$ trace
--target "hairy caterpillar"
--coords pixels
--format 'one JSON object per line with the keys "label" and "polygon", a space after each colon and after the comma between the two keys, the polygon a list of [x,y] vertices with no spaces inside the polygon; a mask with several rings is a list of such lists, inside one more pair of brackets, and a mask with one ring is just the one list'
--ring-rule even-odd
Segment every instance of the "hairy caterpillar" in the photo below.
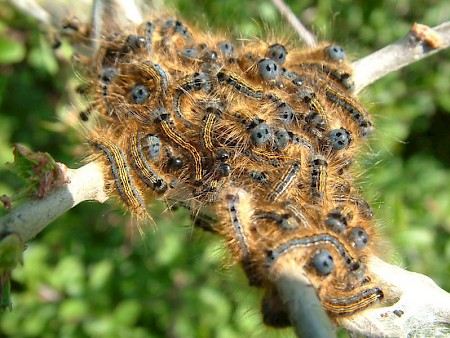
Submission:
{"label": "hairy caterpillar", "polygon": [[[334,44],[323,43],[314,48],[285,47],[280,41],[224,44],[208,33],[204,34],[178,19],[167,17],[154,17],[145,22],[146,36],[134,35],[132,30],[116,31],[99,42],[99,51],[85,67],[88,73],[96,72],[89,85],[95,100],[108,102],[96,110],[100,130],[104,126],[132,134],[130,158],[135,173],[153,190],[163,176],[176,184],[160,190],[163,199],[189,200],[192,214],[214,213],[218,219],[209,226],[229,242],[233,257],[241,262],[251,285],[267,288],[271,287],[265,270],[282,255],[299,255],[320,293],[324,308],[331,317],[354,313],[374,304],[383,297],[382,291],[372,296],[369,292],[353,295],[352,290],[364,274],[371,274],[363,267],[366,257],[375,245],[371,221],[355,223],[350,214],[353,198],[349,192],[337,192],[329,183],[337,181],[351,186],[349,168],[352,162],[353,152],[346,150],[351,146],[353,150],[362,143],[371,125],[367,114],[353,94],[351,73],[342,48]],[[150,167],[143,152],[141,135],[155,135],[165,150],[168,164]],[[244,175],[242,168],[252,173],[268,172],[268,192]],[[130,197],[119,190],[119,195],[128,206]],[[226,58],[233,45],[233,59]],[[141,24],[134,31],[143,31]],[[339,297],[342,288],[348,291]],[[106,81],[109,90],[103,89]],[[336,210],[335,200],[340,203]],[[324,271],[322,264],[329,266]]]}
{"label": "hairy caterpillar", "polygon": [[[332,204],[331,205],[330,201],[325,201],[327,210],[324,211],[320,218],[322,222],[328,218],[328,214],[337,206],[343,201],[344,205],[352,207],[355,214],[362,217],[362,212],[359,211],[359,207],[367,203],[363,201],[357,204],[356,200],[359,199],[359,194],[350,194],[348,193],[337,195],[333,193],[328,198],[336,203]],[[320,124],[317,124],[318,128],[312,131],[311,134],[305,134],[302,129],[308,129],[309,127],[308,122],[302,119],[305,115],[303,114],[309,114],[309,112],[299,112],[292,121],[302,128],[299,135],[310,142],[313,148],[314,152],[318,144],[321,145],[326,143],[318,142],[316,140],[316,135],[326,139],[328,133],[320,130],[321,126]],[[182,168],[178,173],[184,178],[190,177],[191,173],[187,173],[193,168],[189,166],[192,160],[188,152],[179,151],[183,149],[174,149],[172,154],[174,154],[184,161],[187,165]],[[278,174],[274,174],[274,170],[268,166],[261,160],[261,165],[258,169],[250,170],[252,172],[264,172],[269,176],[268,185],[267,189],[274,189],[274,182],[279,182]],[[244,145],[248,144],[248,141],[244,141],[238,142],[239,146],[235,147],[234,146],[232,141],[232,137],[228,138],[223,137],[223,134],[220,134],[220,129],[217,130],[222,137],[217,140],[221,143],[215,144],[214,143],[214,147],[221,146],[225,146],[230,152],[232,159],[236,148],[238,149]],[[196,141],[196,137],[198,137],[198,133],[196,136],[193,132],[186,131],[182,125],[177,125],[180,131],[180,134],[185,135],[187,141],[195,145],[199,141]],[[305,156],[302,157],[302,167],[304,171],[302,176],[302,180],[308,180],[308,176],[307,169],[309,164],[304,161],[308,161],[307,156],[308,152],[305,152]],[[275,144],[275,139],[269,139],[265,145],[265,149],[257,149],[257,151],[269,153],[273,152],[272,144]],[[308,211],[306,214],[307,224],[316,224],[321,223],[317,216],[310,216]],[[354,134],[355,130],[354,128],[348,128],[347,126],[334,125],[335,120],[331,120],[332,128],[337,128],[344,127],[345,130],[349,129],[352,137],[359,134],[358,133]],[[256,73],[253,73],[249,78],[248,83],[251,84],[252,88],[258,88],[258,83],[254,82]],[[242,172],[243,171],[232,174],[234,180],[238,180],[244,175]],[[163,163],[158,165],[157,172],[165,172],[166,168],[165,164]],[[286,101],[290,106],[296,106],[295,102],[291,101],[283,96],[282,101]],[[272,126],[272,118],[262,117],[269,126]],[[308,187],[301,186],[299,187],[300,195],[307,191]],[[200,125],[196,116],[194,120],[193,119],[195,129],[193,131],[197,132],[197,125]],[[204,164],[203,170],[205,171],[205,175],[208,175],[205,168],[207,168],[210,163],[207,160]],[[153,44],[147,42],[145,46],[150,47],[146,50],[154,50]],[[234,87],[232,88],[230,87],[229,89],[233,89],[235,97],[242,101]],[[301,209],[296,202],[296,209],[301,210],[301,214],[305,214],[303,207],[303,203]],[[201,93],[194,93],[198,97],[195,99],[201,101],[199,100],[203,99]],[[260,54],[265,58],[269,58],[269,52]],[[332,162],[333,157],[326,156],[327,162]],[[289,201],[280,201],[280,204],[284,205],[288,205]],[[288,46],[286,50],[288,52],[292,52],[291,46]],[[315,118],[314,115],[310,115],[313,117],[308,120],[315,122]],[[184,38],[176,42],[175,45],[179,43],[183,42]],[[170,90],[166,96],[174,95]],[[240,78],[245,79],[245,75],[239,74]],[[281,163],[284,164],[279,168],[275,168],[277,171],[283,167],[284,167],[285,163]],[[184,102],[183,105],[189,106],[191,103]],[[292,148],[288,148],[289,154],[293,152]],[[172,75],[167,72],[168,76],[168,79],[171,79]],[[372,216],[369,208],[369,212],[365,212],[367,215]],[[232,44],[239,47],[239,43],[234,43]],[[253,162],[244,162],[254,164],[254,160],[250,159]],[[183,24],[184,27],[188,27],[189,25]],[[348,113],[343,111],[342,114],[343,115]],[[125,144],[121,144],[121,148],[125,146]],[[233,161],[230,163],[235,167]],[[184,52],[187,47],[181,50]],[[273,130],[276,130],[276,127],[273,127]],[[216,133],[216,128],[214,128],[214,132]],[[261,190],[255,190],[256,193]],[[167,142],[163,139],[163,143]],[[306,199],[306,203],[310,200]],[[146,40],[152,40],[151,38]],[[234,68],[233,71],[237,71]],[[172,87],[169,84],[168,87]],[[330,141],[331,144],[334,141]],[[292,197],[289,195],[289,199]],[[188,118],[190,121],[191,117]],[[287,128],[288,130],[291,128]],[[201,144],[199,148],[201,148]],[[285,162],[290,163],[288,161]],[[298,197],[296,196],[294,199]],[[200,118],[201,116],[197,117]],[[241,132],[241,130],[238,131]],[[210,180],[209,179],[204,180]]]}

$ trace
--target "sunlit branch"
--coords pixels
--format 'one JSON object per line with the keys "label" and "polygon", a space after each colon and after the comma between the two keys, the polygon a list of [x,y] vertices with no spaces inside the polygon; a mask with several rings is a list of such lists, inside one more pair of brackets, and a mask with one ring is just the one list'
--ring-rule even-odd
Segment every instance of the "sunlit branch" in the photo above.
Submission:
{"label": "sunlit branch", "polygon": [[316,46],[318,42],[316,37],[304,26],[298,18],[292,11],[284,2],[283,0],[272,0],[272,2],[286,19],[289,23],[294,29],[302,40],[304,41],[307,46],[312,47]]}
{"label": "sunlit branch", "polygon": [[107,197],[104,191],[104,182],[103,173],[100,167],[94,162],[92,162],[78,169],[65,169],[66,174],[65,178],[66,184],[41,200],[30,200],[25,202],[19,206],[14,208],[5,216],[0,219],[0,233],[16,232],[25,243],[33,238],[54,220],[75,206],[83,201],[93,200],[101,203],[105,201]]}
{"label": "sunlit branch", "polygon": [[355,316],[341,319],[339,324],[351,332],[360,335],[371,337],[442,337],[450,335],[450,294],[440,288],[428,277],[417,273],[411,272],[385,262],[376,257],[372,257],[368,263],[368,268],[373,272],[385,294],[385,298],[380,307],[371,308]]}
{"label": "sunlit branch", "polygon": [[353,63],[355,88],[356,93],[381,78],[395,71],[436,53],[450,46],[450,22],[446,22],[427,31],[429,32],[422,35],[415,31],[414,27],[418,27],[416,24],[404,38],[393,43]]}
{"label": "sunlit branch", "polygon": [[320,301],[314,288],[309,281],[305,273],[291,257],[287,255],[278,259],[270,269],[271,279],[276,286],[281,300],[287,311],[295,333],[299,337],[309,337],[326,338],[337,337],[326,313],[323,309]]}

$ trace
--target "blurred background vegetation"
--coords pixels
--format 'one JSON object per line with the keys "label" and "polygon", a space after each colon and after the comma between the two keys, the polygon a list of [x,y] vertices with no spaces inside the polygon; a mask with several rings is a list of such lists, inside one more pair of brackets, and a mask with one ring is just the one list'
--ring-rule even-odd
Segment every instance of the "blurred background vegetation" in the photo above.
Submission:
{"label": "blurred background vegetation", "polygon": [[[227,252],[220,239],[192,228],[189,215],[183,210],[165,213],[163,204],[155,203],[151,212],[157,223],[157,232],[148,227],[148,236],[140,238],[123,211],[114,204],[83,203],[67,213],[45,229],[37,238],[30,242],[24,254],[25,264],[13,273],[13,311],[0,313],[0,336],[19,337],[245,337],[293,336],[289,330],[277,332],[262,326],[259,312],[261,293],[248,287],[245,278],[237,266],[230,267]],[[366,198],[370,201],[379,224],[385,258],[411,270],[428,275],[450,292],[450,52],[446,51],[384,78],[369,88],[363,95],[377,127],[374,137],[360,160],[362,169],[361,182]],[[56,58],[49,41],[35,21],[18,13],[2,1],[0,7],[0,164],[0,194],[13,195],[21,182],[2,165],[12,159],[12,143],[22,143],[33,149],[49,152],[56,160],[79,168],[85,147],[79,133],[67,124],[75,108],[69,103],[73,71],[63,49]],[[450,18],[450,2],[394,0],[372,1],[331,0],[315,1],[286,1],[297,15],[322,38],[337,41],[355,60],[404,36],[414,21],[433,26]],[[170,0],[167,4],[179,10],[181,16],[205,29],[226,31],[238,37],[261,36],[264,31],[291,36],[292,32],[269,1],[218,1]]]}

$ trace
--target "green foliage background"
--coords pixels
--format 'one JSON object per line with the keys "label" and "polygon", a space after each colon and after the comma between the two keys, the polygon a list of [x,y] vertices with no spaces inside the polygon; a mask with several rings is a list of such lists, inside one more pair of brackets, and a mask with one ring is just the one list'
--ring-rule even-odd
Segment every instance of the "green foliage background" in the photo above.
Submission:
{"label": "green foliage background", "polygon": [[[226,250],[219,239],[192,228],[189,216],[185,211],[165,212],[162,204],[156,203],[151,210],[157,224],[157,232],[149,226],[146,238],[140,238],[122,210],[113,204],[103,205],[83,203],[57,220],[29,244],[24,254],[25,264],[13,273],[13,312],[0,313],[0,336],[21,337],[231,337],[293,336],[289,329],[278,333],[262,326],[259,312],[260,292],[249,288],[238,267],[229,267]],[[377,130],[360,163],[362,168],[361,183],[378,219],[382,240],[389,253],[384,257],[407,268],[430,276],[446,290],[450,290],[450,82],[450,52],[446,51],[389,76],[370,87],[362,96],[372,113]],[[12,160],[12,144],[16,142],[52,154],[56,160],[74,167],[80,166],[84,148],[78,132],[67,126],[69,91],[73,71],[66,58],[55,58],[51,46],[34,21],[19,14],[4,3],[0,3],[0,164]],[[337,41],[355,59],[404,36],[412,23],[417,21],[432,26],[450,18],[450,3],[446,1],[420,1],[392,0],[374,1],[326,0],[316,1],[288,1],[295,13],[302,13],[302,20],[322,38]],[[208,1],[173,0],[168,4],[180,10],[181,16],[205,29],[229,31],[236,36],[253,37],[266,31],[292,36],[291,31],[269,1]],[[12,195],[20,184],[15,176],[0,165],[0,194]]]}

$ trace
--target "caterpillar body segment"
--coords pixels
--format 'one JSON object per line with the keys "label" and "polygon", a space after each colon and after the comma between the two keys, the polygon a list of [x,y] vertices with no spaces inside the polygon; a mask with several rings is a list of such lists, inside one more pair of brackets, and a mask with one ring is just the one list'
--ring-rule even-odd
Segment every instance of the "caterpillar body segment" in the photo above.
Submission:
{"label": "caterpillar body segment", "polygon": [[146,215],[146,205],[142,194],[139,188],[136,186],[135,181],[131,173],[131,169],[127,155],[122,148],[108,139],[100,136],[88,138],[89,145],[90,144],[98,150],[102,152],[109,164],[112,177],[117,191],[122,201],[129,207],[132,212],[141,215]]}

